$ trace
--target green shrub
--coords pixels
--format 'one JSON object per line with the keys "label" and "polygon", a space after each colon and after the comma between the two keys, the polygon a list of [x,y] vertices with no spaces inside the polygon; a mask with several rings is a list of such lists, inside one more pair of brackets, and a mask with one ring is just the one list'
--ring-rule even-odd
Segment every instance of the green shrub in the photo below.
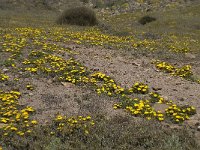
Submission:
{"label": "green shrub", "polygon": [[156,18],[148,16],[143,16],[145,17],[142,17],[139,21],[140,24],[144,25],[153,21],[156,21]]}
{"label": "green shrub", "polygon": [[72,8],[68,9],[65,11],[63,13],[57,21],[58,24],[69,24],[73,25],[88,26],[93,26],[97,24],[98,23],[95,12],[91,9],[86,7],[74,7],[76,8]]}

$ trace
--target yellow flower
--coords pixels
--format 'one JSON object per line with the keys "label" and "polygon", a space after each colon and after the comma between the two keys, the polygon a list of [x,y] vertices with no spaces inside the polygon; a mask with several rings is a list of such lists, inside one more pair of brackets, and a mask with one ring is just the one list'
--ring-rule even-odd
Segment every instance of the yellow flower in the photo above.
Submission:
{"label": "yellow flower", "polygon": [[63,116],[59,115],[58,115],[55,120],[58,121],[62,120],[63,118]]}
{"label": "yellow flower", "polygon": [[89,131],[87,130],[85,130],[85,134],[89,134]]}
{"label": "yellow flower", "polygon": [[10,129],[14,131],[15,131],[19,130],[15,127],[11,127]]}
{"label": "yellow flower", "polygon": [[28,133],[29,133],[33,132],[30,130],[25,131]]}
{"label": "yellow flower", "polygon": [[159,121],[163,121],[165,119],[161,117],[158,118]]}
{"label": "yellow flower", "polygon": [[9,134],[7,133],[2,134],[5,136],[6,136]]}
{"label": "yellow flower", "polygon": [[24,135],[24,132],[20,131],[16,133],[19,135],[22,136]]}
{"label": "yellow flower", "polygon": [[95,125],[94,121],[91,121],[90,123],[92,126]]}
{"label": "yellow flower", "polygon": [[32,120],[31,122],[34,126],[35,125],[38,123],[36,120]]}
{"label": "yellow flower", "polygon": [[89,120],[91,119],[91,116],[87,116],[86,119]]}

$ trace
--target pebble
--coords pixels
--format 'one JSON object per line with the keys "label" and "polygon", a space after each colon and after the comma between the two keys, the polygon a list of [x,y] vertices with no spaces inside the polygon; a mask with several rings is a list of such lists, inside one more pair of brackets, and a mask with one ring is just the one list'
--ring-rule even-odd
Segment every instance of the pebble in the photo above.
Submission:
{"label": "pebble", "polygon": [[156,91],[162,90],[162,88],[160,87],[152,87],[153,90]]}
{"label": "pebble", "polygon": [[6,68],[5,68],[1,71],[6,72],[10,70]]}
{"label": "pebble", "polygon": [[185,99],[187,98],[183,98],[183,97],[178,100],[183,101],[187,100]]}
{"label": "pebble", "polygon": [[190,53],[186,53],[185,56],[187,58],[193,59],[197,57],[196,56]]}
{"label": "pebble", "polygon": [[33,96],[34,94],[33,93],[29,93],[29,96]]}
{"label": "pebble", "polygon": [[48,80],[47,81],[48,84],[52,84],[54,82],[50,79]]}

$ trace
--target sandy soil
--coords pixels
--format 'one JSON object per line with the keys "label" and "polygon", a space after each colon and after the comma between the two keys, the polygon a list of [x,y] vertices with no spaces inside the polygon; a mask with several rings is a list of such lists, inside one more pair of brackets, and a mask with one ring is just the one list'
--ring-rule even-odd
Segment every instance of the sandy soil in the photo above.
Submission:
{"label": "sandy soil", "polygon": [[[151,64],[152,58],[144,56],[138,57],[123,54],[118,50],[89,47],[89,48],[77,45],[68,45],[72,49],[80,54],[75,55],[75,58],[87,67],[92,72],[100,71],[112,77],[120,85],[125,88],[131,87],[134,82],[142,82],[148,84],[151,91],[159,88],[159,92],[165,99],[172,100],[177,104],[182,105],[191,105],[196,107],[197,113],[196,115],[192,116],[190,120],[185,122],[184,124],[188,124],[196,134],[197,139],[200,141],[200,133],[198,130],[198,126],[200,129],[200,84],[185,80],[179,77],[170,76],[170,75],[159,71]],[[36,110],[36,114],[34,117],[38,119],[42,123],[48,122],[56,113],[66,114],[67,116],[78,115],[83,115],[104,114],[108,118],[121,115],[128,115],[124,110],[115,110],[112,108],[113,104],[120,101],[103,95],[99,97],[94,91],[83,86],[76,86],[72,84],[64,82],[62,83],[57,82],[52,79],[42,78],[32,78],[28,77],[26,78],[21,78],[20,83],[16,89],[19,88],[22,96],[19,101],[21,105],[26,105],[33,106]],[[187,64],[191,64],[195,73],[196,74],[200,74],[200,66],[198,61],[195,62],[191,60],[191,62],[187,62]],[[28,90],[25,88],[27,83],[33,84],[35,88],[33,91]],[[1,84],[2,87],[6,89],[6,85]],[[171,127],[180,127],[175,125],[171,125]],[[186,65],[180,62],[179,65]],[[158,109],[165,109],[165,106]]]}

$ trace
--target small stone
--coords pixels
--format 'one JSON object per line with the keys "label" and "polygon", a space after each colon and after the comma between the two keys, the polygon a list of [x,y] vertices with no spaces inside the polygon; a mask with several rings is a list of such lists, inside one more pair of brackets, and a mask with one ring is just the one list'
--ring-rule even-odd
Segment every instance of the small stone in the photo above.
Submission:
{"label": "small stone", "polygon": [[155,103],[153,106],[153,107],[156,111],[160,111],[161,113],[165,113],[165,108],[166,110],[169,106],[165,104],[163,104]]}
{"label": "small stone", "polygon": [[187,98],[183,98],[183,97],[178,100],[183,101],[187,100],[185,99]]}
{"label": "small stone", "polygon": [[33,96],[34,94],[33,93],[29,93],[29,96]]}
{"label": "small stone", "polygon": [[187,90],[190,88],[188,86],[183,88],[185,88]]}
{"label": "small stone", "polygon": [[61,84],[67,88],[71,88],[74,87],[74,84],[67,82],[61,82]]}
{"label": "small stone", "polygon": [[132,62],[132,65],[137,66],[137,67],[141,65],[135,62]]}
{"label": "small stone", "polygon": [[171,89],[174,91],[179,91],[176,89]]}
{"label": "small stone", "polygon": [[0,129],[4,127],[5,126],[7,125],[5,124],[0,123]]}
{"label": "small stone", "polygon": [[162,88],[158,87],[152,87],[153,90],[156,91],[162,90]]}
{"label": "small stone", "polygon": [[187,120],[187,123],[193,128],[198,128],[199,125],[200,127],[199,121],[196,120],[192,118],[189,119],[191,120]]}
{"label": "small stone", "polygon": [[177,85],[179,85],[183,84],[179,82],[177,83],[175,84]]}
{"label": "small stone", "polygon": [[10,70],[6,68],[5,68],[1,71],[6,72]]}
{"label": "small stone", "polygon": [[200,126],[200,122],[196,122],[195,125],[196,126]]}
{"label": "small stone", "polygon": [[200,126],[198,126],[197,129],[197,131],[200,131]]}
{"label": "small stone", "polygon": [[166,96],[161,96],[165,99],[163,100],[168,100],[170,99]]}
{"label": "small stone", "polygon": [[46,82],[49,84],[52,84],[53,81],[50,79]]}
{"label": "small stone", "polygon": [[176,130],[180,129],[181,127],[178,125],[171,125],[170,128]]}
{"label": "small stone", "polygon": [[197,57],[195,55],[190,53],[186,53],[185,56],[187,58],[193,59]]}
{"label": "small stone", "polygon": [[99,68],[93,68],[95,69],[91,69],[94,71],[99,71]]}

